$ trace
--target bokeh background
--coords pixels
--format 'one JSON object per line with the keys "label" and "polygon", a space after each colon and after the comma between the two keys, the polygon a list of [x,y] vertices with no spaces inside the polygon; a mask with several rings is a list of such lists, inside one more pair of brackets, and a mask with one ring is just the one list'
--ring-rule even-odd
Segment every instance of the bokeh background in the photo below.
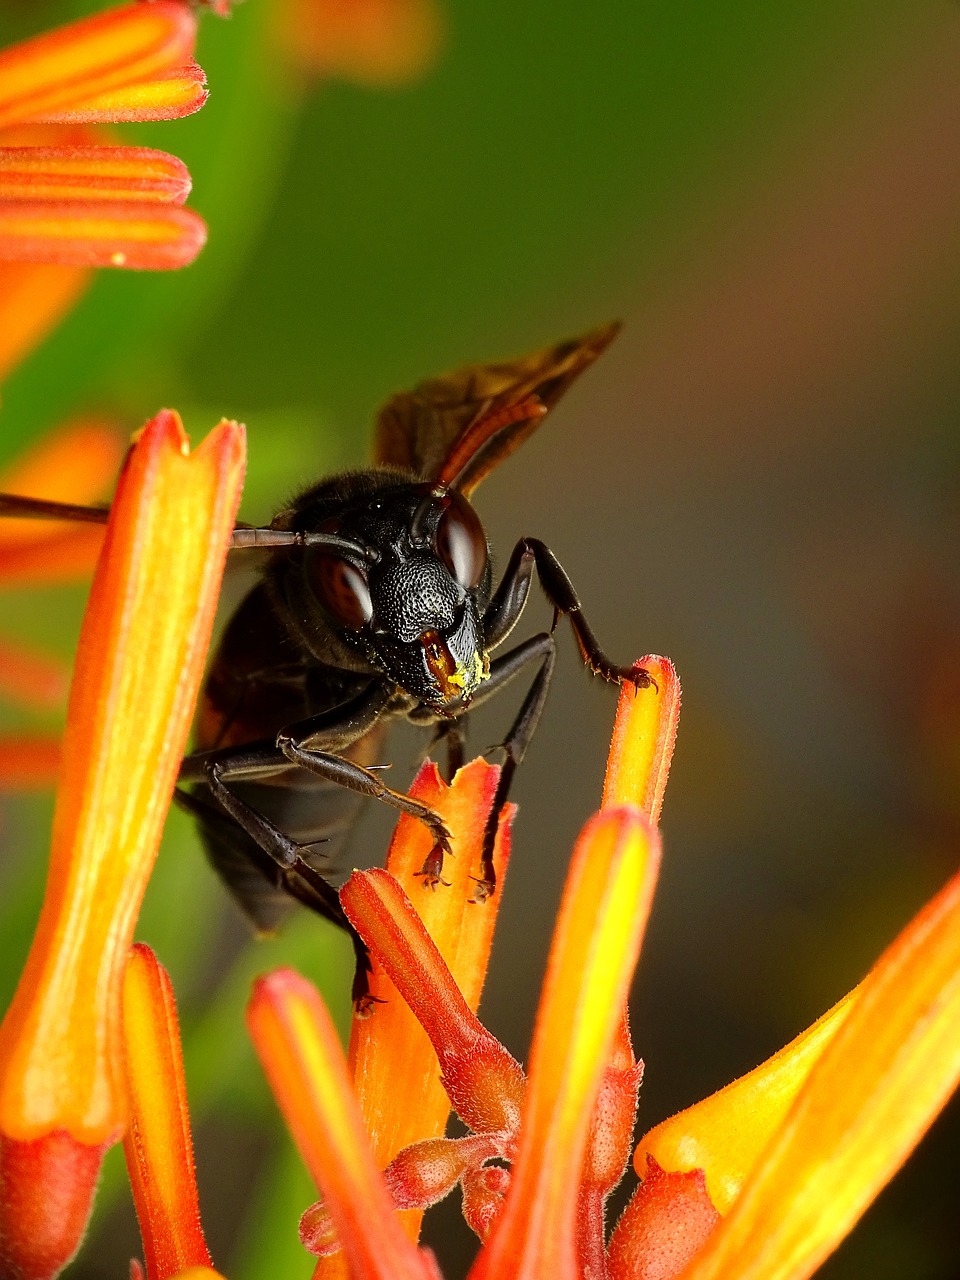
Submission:
{"label": "bokeh background", "polygon": [[[248,423],[251,466],[243,516],[263,520],[298,487],[335,468],[363,464],[374,410],[391,391],[459,363],[515,355],[620,316],[625,333],[529,443],[483,486],[477,501],[502,565],[519,534],[546,539],[578,585],[594,629],[619,661],[656,651],[673,657],[685,688],[678,746],[664,812],[665,870],[633,1002],[635,1040],[647,1064],[639,1124],[645,1128],[756,1064],[837,1000],[956,865],[960,822],[960,6],[950,0],[608,0],[437,1],[435,34],[404,64],[347,76],[297,68],[276,41],[277,0],[245,0],[229,20],[205,19],[198,52],[212,95],[196,118],[122,132],[185,158],[211,241],[195,266],[167,276],[104,272],[64,324],[5,380],[0,414],[0,464],[78,410],[102,412],[130,431],[163,405],[178,407],[196,440],[224,414]],[[299,917],[277,941],[254,945],[205,863],[188,821],[173,814],[139,929],[172,971],[181,1005],[205,1219],[216,1263],[236,1280],[311,1274],[292,1228],[313,1195],[261,1081],[240,1021],[249,975],[283,961],[307,970],[346,1022],[350,948],[322,923]],[[523,1057],[552,919],[574,834],[597,802],[615,695],[587,678],[566,637],[550,707],[515,789],[521,808],[483,1018]],[[960,1114],[954,1105],[822,1274],[832,1280],[951,1280],[960,1274]],[[51,799],[41,792],[0,798],[0,1002],[12,992],[41,898]],[[1,633],[66,657],[83,608],[80,588],[6,591],[0,599]],[[121,1276],[138,1241],[116,1157],[74,1280]],[[0,45],[102,6],[90,1],[1,2]],[[438,1212],[428,1234],[454,1277],[473,1251],[453,1205]],[[356,841],[355,860],[380,860],[390,823],[371,813]],[[498,740],[515,706],[509,693],[475,727],[478,750]],[[411,776],[418,744],[402,733],[391,747],[394,778]],[[2,707],[4,730],[27,724],[13,706]],[[543,627],[548,608],[534,599],[528,629]]]}

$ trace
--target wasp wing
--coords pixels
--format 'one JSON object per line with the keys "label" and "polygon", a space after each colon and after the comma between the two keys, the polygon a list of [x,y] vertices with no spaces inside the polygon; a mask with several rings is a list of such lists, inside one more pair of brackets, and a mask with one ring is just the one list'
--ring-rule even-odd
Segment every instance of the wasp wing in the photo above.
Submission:
{"label": "wasp wing", "polygon": [[[622,326],[617,321],[575,338],[513,360],[485,365],[471,365],[419,384],[412,390],[396,394],[383,406],[378,417],[375,441],[376,463],[408,469],[428,480],[437,478],[467,432],[477,423],[534,398],[548,411],[578,376],[604,351]],[[457,486],[466,496],[538,426],[539,416],[526,416],[510,422],[490,436],[478,436],[478,444],[457,476]]]}

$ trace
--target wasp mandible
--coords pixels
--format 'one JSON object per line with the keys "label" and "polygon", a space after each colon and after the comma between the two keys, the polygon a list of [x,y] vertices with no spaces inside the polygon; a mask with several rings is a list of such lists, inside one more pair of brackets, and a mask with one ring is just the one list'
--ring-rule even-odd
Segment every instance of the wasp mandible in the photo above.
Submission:
{"label": "wasp mandible", "polygon": [[[604,653],[582,612],[579,598],[555,555],[541,540],[525,536],[517,542],[499,583],[494,587],[486,534],[469,498],[480,482],[525,440],[571,384],[605,349],[620,327],[616,323],[516,360],[464,368],[393,396],[378,414],[374,467],[327,478],[299,495],[265,528],[237,527],[232,546],[260,549],[262,574],[229,621],[210,667],[198,715],[195,751],[183,761],[175,799],[195,816],[210,860],[257,929],[271,930],[291,897],[349,931],[359,960],[353,994],[364,995],[367,962],[363,944],[345,920],[334,885],[340,851],[364,797],[373,797],[425,823],[435,840],[420,874],[436,885],[450,840],[439,816],[415,799],[386,785],[375,766],[388,723],[398,717],[432,729],[445,742],[450,773],[462,762],[465,715],[528,670],[533,680],[501,745],[503,763],[485,834],[477,899],[494,892],[493,848],[499,816],[540,718],[554,666],[556,624],[567,618],[586,666],[606,680],[647,686],[652,680],[643,670],[615,665]],[[527,601],[534,571],[554,613],[552,626],[492,658],[513,631]],[[0,495],[0,513],[104,521],[107,511]]]}

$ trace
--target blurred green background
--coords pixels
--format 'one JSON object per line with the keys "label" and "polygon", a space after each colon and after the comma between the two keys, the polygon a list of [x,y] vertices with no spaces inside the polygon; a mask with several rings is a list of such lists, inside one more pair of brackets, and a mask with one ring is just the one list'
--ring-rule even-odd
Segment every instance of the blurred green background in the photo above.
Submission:
{"label": "blurred green background", "polygon": [[[363,463],[374,409],[391,391],[459,363],[514,355],[621,316],[627,330],[542,429],[477,496],[501,565],[521,533],[546,539],[564,563],[607,650],[621,661],[660,651],[677,663],[685,702],[663,821],[666,865],[633,1003],[636,1046],[648,1065],[639,1118],[643,1129],[758,1063],[842,995],[957,863],[960,765],[960,436],[960,7],[951,0],[717,0],[487,3],[442,0],[445,38],[435,64],[414,82],[386,89],[294,74],[271,43],[272,0],[246,0],[228,21],[203,20],[198,55],[210,82],[210,103],[193,119],[122,131],[185,159],[211,240],[195,266],[167,276],[103,272],[77,310],[5,382],[0,416],[0,465],[72,412],[103,410],[131,430],[163,405],[177,406],[196,440],[224,414],[249,424],[250,466],[244,517],[263,520],[299,486],[334,468]],[[313,1193],[280,1129],[241,1027],[248,976],[281,961],[305,968],[346,1020],[350,949],[327,927],[300,917],[279,940],[254,946],[205,864],[188,822],[174,814],[139,929],[172,971],[181,1005],[205,1219],[216,1264],[235,1280],[311,1274],[294,1226]],[[514,857],[482,1016],[518,1056],[524,1056],[550,927],[573,837],[597,802],[615,696],[586,678],[566,641],[550,706],[518,782]],[[960,1274],[956,1105],[822,1273],[831,1280],[950,1280]],[[41,897],[50,800],[8,796],[0,809],[0,999],[11,993]],[[118,1159],[112,1158],[95,1227],[71,1278],[117,1277],[138,1245]],[[68,653],[83,592],[49,589],[0,596],[0,630]],[[102,6],[90,3],[0,1],[0,44]],[[427,1233],[454,1278],[473,1250],[453,1204]],[[477,750],[498,740],[516,705],[508,693],[475,729]],[[372,813],[358,837],[357,859],[380,860],[390,824]],[[401,736],[390,756],[408,777],[417,744]],[[550,614],[534,600],[528,629],[540,629]]]}

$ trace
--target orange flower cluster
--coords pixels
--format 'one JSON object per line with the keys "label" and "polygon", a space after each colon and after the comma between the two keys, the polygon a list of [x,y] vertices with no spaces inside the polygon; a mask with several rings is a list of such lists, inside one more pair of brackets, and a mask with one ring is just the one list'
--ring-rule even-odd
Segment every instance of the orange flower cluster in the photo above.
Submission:
{"label": "orange flower cluster", "polygon": [[175,119],[197,111],[206,99],[203,73],[192,58],[196,34],[196,14],[185,0],[142,0],[99,13],[0,51],[0,377],[17,362],[79,297],[91,267],[172,269],[192,262],[206,241],[204,220],[183,206],[190,189],[190,174],[177,158],[150,148],[108,145],[98,126],[108,123]]}
{"label": "orange flower cluster", "polygon": [[[627,1030],[626,999],[651,904],[661,852],[656,828],[679,714],[679,687],[669,662],[650,656],[651,688],[622,690],[601,809],[587,824],[573,852],[526,1069],[486,1030],[476,1016],[500,895],[473,902],[483,829],[496,789],[497,769],[476,760],[447,787],[429,765],[415,782],[415,794],[440,812],[454,839],[450,884],[428,893],[418,875],[430,840],[421,823],[401,818],[385,869],[354,874],[341,893],[345,909],[371,951],[373,1010],[355,1019],[347,1060],[317,990],[288,968],[257,980],[248,1008],[248,1027],[283,1115],[324,1197],[302,1217],[301,1238],[318,1257],[314,1280],[440,1280],[435,1260],[417,1245],[422,1210],[459,1185],[467,1219],[482,1241],[470,1280],[672,1280],[804,1280],[834,1248],[912,1149],[960,1078],[960,875],[915,918],[846,999],[757,1070],[652,1130],[632,1152],[641,1181],[612,1233],[605,1226],[605,1203],[630,1162],[640,1070]],[[164,412],[141,433],[123,472],[83,631],[71,698],[48,889],[38,930],[18,991],[0,1027],[0,1275],[35,1280],[55,1275],[78,1246],[104,1148],[123,1137],[150,1280],[215,1276],[200,1224],[177,1021],[169,982],[150,951],[131,945],[139,901],[152,866],[201,674],[242,472],[242,437],[236,424],[224,424],[190,457],[176,415]],[[495,852],[502,884],[509,855],[509,812]],[[470,1132],[460,1139],[443,1136],[451,1106]]]}
{"label": "orange flower cluster", "polygon": [[[960,875],[910,924],[856,990],[766,1064],[647,1134],[633,1153],[641,1183],[611,1234],[605,1229],[604,1204],[629,1162],[641,1069],[631,1048],[623,1004],[651,902],[660,855],[655,829],[676,728],[679,687],[668,662],[646,658],[657,687],[622,694],[600,813],[587,824],[574,853],[553,942],[527,1073],[475,1018],[432,931],[403,891],[424,852],[395,839],[387,872],[355,873],[342,892],[344,906],[374,957],[373,992],[413,1012],[433,1047],[445,1093],[471,1134],[448,1140],[425,1121],[418,1141],[397,1150],[397,1124],[417,1130],[419,1096],[407,1067],[418,1046],[411,1034],[375,1025],[382,1009],[354,1025],[351,1053],[356,1100],[332,1029],[316,991],[290,970],[273,973],[256,986],[250,1008],[251,1031],[284,1115],[325,1197],[303,1215],[300,1237],[319,1257],[314,1279],[437,1277],[433,1258],[415,1248],[417,1221],[409,1217],[461,1184],[465,1217],[484,1242],[469,1280],[578,1280],[587,1274],[617,1280],[804,1280],[841,1240],[912,1148],[960,1079]],[[398,1070],[402,1087],[392,1094],[368,1086],[372,1059],[385,1080]],[[391,1202],[409,1231],[402,1236],[383,1214]],[[356,1049],[362,1038],[375,1044],[360,1073]]]}

